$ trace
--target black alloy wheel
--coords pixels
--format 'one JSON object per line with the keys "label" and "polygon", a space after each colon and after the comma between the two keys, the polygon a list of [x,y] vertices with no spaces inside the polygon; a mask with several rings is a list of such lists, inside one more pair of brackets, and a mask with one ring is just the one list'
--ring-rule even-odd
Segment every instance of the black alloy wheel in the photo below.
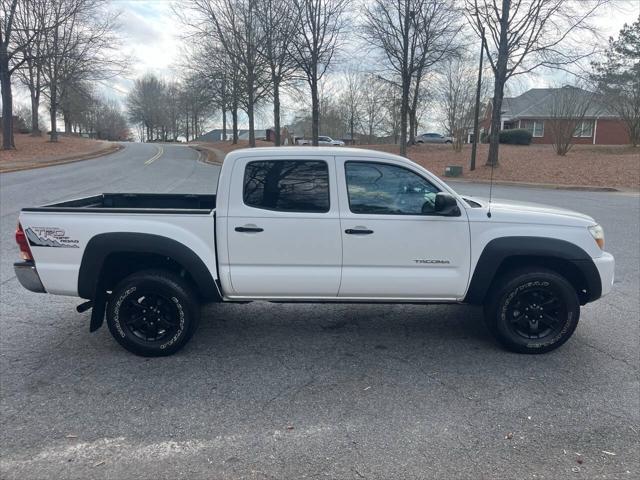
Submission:
{"label": "black alloy wheel", "polygon": [[200,306],[191,286],[185,279],[171,272],[160,270],[146,270],[129,275],[117,285],[110,296],[106,314],[109,330],[118,343],[131,352],[143,356],[164,356],[173,354],[182,348],[192,336],[198,324]]}
{"label": "black alloy wheel", "polygon": [[120,312],[123,327],[129,330],[130,334],[146,342],[160,341],[176,333],[179,328],[179,309],[170,298],[147,291],[137,291],[135,295],[129,296],[123,305]]}
{"label": "black alloy wheel", "polygon": [[555,349],[563,344],[571,337],[577,326],[580,314],[580,305],[575,288],[567,279],[557,272],[538,267],[531,267],[507,272],[494,282],[485,303],[485,322],[498,341],[509,350],[521,353],[544,353]]}
{"label": "black alloy wheel", "polygon": [[558,332],[563,323],[562,319],[566,317],[566,306],[562,304],[560,294],[554,290],[548,282],[544,282],[540,285],[517,291],[506,307],[506,316],[509,321],[508,325],[514,333],[526,339],[542,339]]}

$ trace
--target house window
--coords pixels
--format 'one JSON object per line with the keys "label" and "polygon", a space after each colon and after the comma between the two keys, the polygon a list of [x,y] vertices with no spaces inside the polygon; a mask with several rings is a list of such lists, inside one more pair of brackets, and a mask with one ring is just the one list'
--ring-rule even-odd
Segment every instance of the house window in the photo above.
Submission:
{"label": "house window", "polygon": [[532,136],[539,138],[544,136],[544,122],[541,120],[521,120],[521,128],[525,129],[531,132]]}
{"label": "house window", "polygon": [[593,133],[594,123],[592,120],[583,120],[585,121],[578,122],[574,131],[573,137],[592,137]]}

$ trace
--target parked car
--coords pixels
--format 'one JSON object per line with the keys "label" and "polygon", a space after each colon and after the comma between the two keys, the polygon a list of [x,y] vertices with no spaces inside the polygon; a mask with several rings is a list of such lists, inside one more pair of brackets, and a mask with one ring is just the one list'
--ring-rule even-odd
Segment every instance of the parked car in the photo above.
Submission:
{"label": "parked car", "polygon": [[77,311],[91,309],[90,332],[99,329],[105,319],[112,335],[127,351],[146,356],[170,355],[184,346],[195,331],[202,303],[263,300],[277,302],[464,303],[483,306],[487,327],[505,347],[516,352],[541,353],[555,349],[569,339],[577,327],[581,305],[594,301],[612,290],[615,258],[604,250],[604,231],[590,216],[558,208],[507,201],[487,201],[459,195],[441,179],[406,158],[382,152],[347,148],[270,147],[229,152],[219,174],[217,195],[175,194],[107,193],[43,206],[22,208],[15,237],[23,260],[13,265],[20,284],[30,291],[86,298]]}
{"label": "parked car", "polygon": [[441,143],[450,144],[453,142],[453,138],[437,133],[424,133],[416,137],[415,142],[418,143]]}
{"label": "parked car", "polygon": [[318,139],[318,144],[321,146],[344,146],[345,144],[343,141],[339,140],[334,140],[330,137],[326,136],[319,136]]}

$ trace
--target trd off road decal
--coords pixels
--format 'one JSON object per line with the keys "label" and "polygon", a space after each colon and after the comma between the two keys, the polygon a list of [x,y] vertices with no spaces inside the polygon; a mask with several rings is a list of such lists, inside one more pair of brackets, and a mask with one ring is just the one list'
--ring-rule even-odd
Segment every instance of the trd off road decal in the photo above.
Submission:
{"label": "trd off road decal", "polygon": [[66,235],[63,229],[52,227],[29,227],[24,231],[31,246],[40,247],[74,248],[79,248],[78,244],[79,240],[72,239]]}

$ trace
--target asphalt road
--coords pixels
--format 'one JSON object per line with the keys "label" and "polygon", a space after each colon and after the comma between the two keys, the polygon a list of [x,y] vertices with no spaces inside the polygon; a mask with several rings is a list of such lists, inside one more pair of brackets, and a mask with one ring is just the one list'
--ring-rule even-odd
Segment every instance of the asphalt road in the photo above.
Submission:
{"label": "asphalt road", "polygon": [[[608,248],[618,259],[615,292],[583,309],[580,325],[572,339],[558,351],[540,356],[517,355],[500,350],[484,328],[479,308],[462,306],[283,305],[262,303],[206,306],[200,329],[184,351],[165,359],[142,359],[123,351],[104,328],[94,334],[88,333],[89,313],[76,314],[77,299],[34,294],[21,289],[10,267],[18,255],[12,237],[19,208],[106,191],[214,192],[219,168],[198,162],[196,152],[184,146],[157,146],[130,144],[112,156],[79,163],[1,175],[1,300],[0,333],[1,443],[0,476],[7,479],[180,478],[292,478],[379,479],[402,478],[521,478],[638,478],[640,471],[639,431],[640,201],[638,195],[495,187],[494,196],[559,205],[591,214],[605,226]],[[488,187],[459,183],[458,191],[485,195]]]}

